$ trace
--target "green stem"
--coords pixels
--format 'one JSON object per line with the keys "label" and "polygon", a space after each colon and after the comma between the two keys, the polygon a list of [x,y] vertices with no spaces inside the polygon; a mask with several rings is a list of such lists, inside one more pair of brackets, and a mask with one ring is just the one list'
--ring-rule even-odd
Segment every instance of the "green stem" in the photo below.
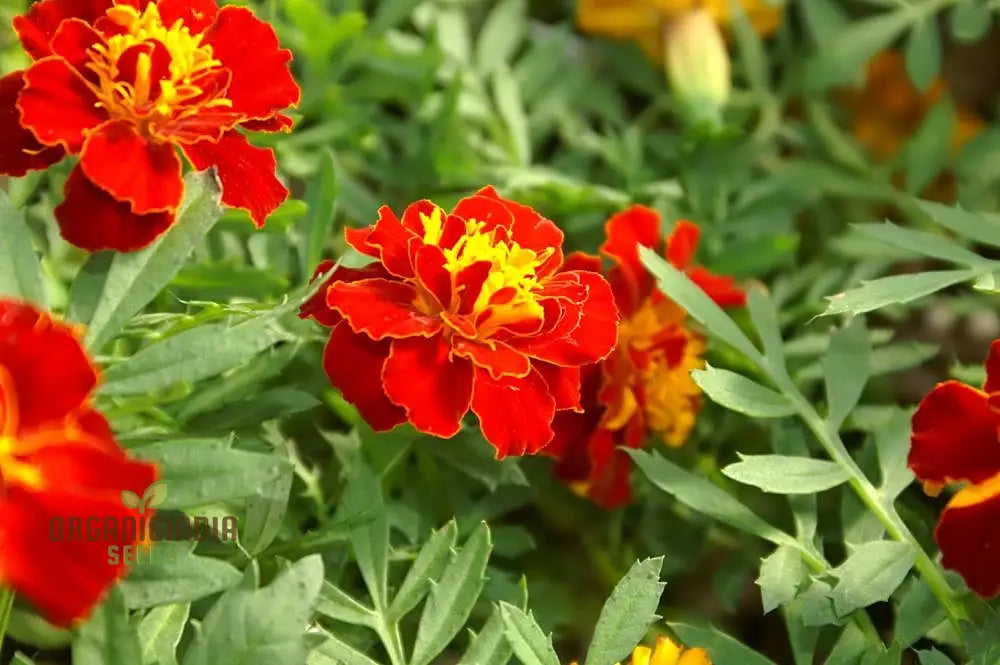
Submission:
{"label": "green stem", "polygon": [[3,645],[12,611],[15,595],[14,590],[7,588],[3,588],[0,592],[0,652],[2,652]]}
{"label": "green stem", "polygon": [[387,620],[384,613],[380,613],[379,623],[376,626],[376,630],[389,656],[392,665],[406,665],[407,661],[403,647],[399,627],[397,622]]}

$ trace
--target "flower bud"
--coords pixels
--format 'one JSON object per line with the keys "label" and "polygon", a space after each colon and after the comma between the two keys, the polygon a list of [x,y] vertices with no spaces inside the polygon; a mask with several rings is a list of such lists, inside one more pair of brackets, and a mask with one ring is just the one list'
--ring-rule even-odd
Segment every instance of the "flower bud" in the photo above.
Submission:
{"label": "flower bud", "polygon": [[719,122],[721,111],[727,103],[731,89],[731,69],[729,53],[719,27],[709,12],[703,9],[695,9],[680,15],[666,23],[664,30],[665,52],[665,64],[671,87],[683,107],[688,120],[694,123],[709,121],[715,124]]}

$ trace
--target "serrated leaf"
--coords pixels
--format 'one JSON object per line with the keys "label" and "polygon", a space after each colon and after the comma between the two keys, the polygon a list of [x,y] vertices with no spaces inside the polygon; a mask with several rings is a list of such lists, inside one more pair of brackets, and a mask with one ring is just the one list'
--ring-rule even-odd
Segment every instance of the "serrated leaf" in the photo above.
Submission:
{"label": "serrated leaf", "polygon": [[756,581],[761,590],[762,606],[765,614],[781,606],[786,605],[794,599],[800,586],[805,578],[806,571],[800,555],[795,549],[788,546],[780,546],[761,561],[760,574]]}
{"label": "serrated leaf", "polygon": [[558,657],[552,645],[551,636],[547,636],[538,625],[533,616],[510,604],[500,602],[500,614],[504,627],[506,637],[514,653],[522,665],[560,665]]}
{"label": "serrated leaf", "polygon": [[866,543],[856,548],[845,562],[831,572],[839,579],[831,593],[835,611],[841,617],[857,609],[879,602],[886,601],[905,579],[915,559],[915,553],[911,545],[892,541],[879,540]]}
{"label": "serrated leaf", "polygon": [[287,512],[291,489],[294,477],[292,468],[290,467],[273,482],[261,486],[260,493],[249,498],[246,508],[246,515],[240,530],[240,542],[251,555],[256,555],[263,551],[278,535]]}
{"label": "serrated leaf", "polygon": [[39,258],[31,239],[24,213],[13,206],[7,196],[6,192],[0,191],[0,267],[0,297],[5,296],[31,302],[44,308],[46,304],[44,281]]}
{"label": "serrated leaf", "polygon": [[375,607],[379,611],[388,606],[387,576],[389,544],[389,527],[379,477],[365,464],[358,464],[355,468],[341,499],[340,514],[343,520],[362,515],[366,517],[350,530],[350,538],[357,562]]}
{"label": "serrated leaf", "polygon": [[1000,218],[995,215],[968,211],[959,206],[951,206],[927,200],[917,200],[916,203],[936,222],[962,236],[979,243],[1000,247]]}
{"label": "serrated leaf", "polygon": [[627,574],[620,580],[603,606],[586,656],[585,665],[612,665],[624,659],[643,638],[651,624],[661,617],[655,613],[665,584],[659,580],[664,557],[659,557],[637,561],[633,564]]}
{"label": "serrated leaf", "polygon": [[232,587],[240,581],[241,575],[239,570],[222,560],[193,555],[194,542],[161,541],[153,544],[149,554],[149,561],[133,567],[128,578],[119,583],[126,605],[130,609],[146,608],[169,604],[190,602]]}
{"label": "serrated leaf", "polygon": [[915,578],[901,595],[895,613],[895,620],[893,624],[893,630],[894,642],[904,647],[908,647],[922,638],[937,625],[946,620],[946,616],[940,603],[927,584],[922,578]]}
{"label": "serrated leaf", "polygon": [[154,607],[143,617],[138,627],[138,634],[142,649],[142,665],[177,665],[176,650],[186,625],[190,610],[190,603],[181,603]]}
{"label": "serrated leaf", "polygon": [[453,520],[433,533],[421,549],[406,575],[390,606],[387,615],[393,620],[401,618],[415,607],[424,597],[434,584],[440,579],[448,564],[457,538],[457,523]]}
{"label": "serrated leaf", "polygon": [[637,450],[626,450],[646,477],[655,485],[689,507],[739,530],[748,532],[777,544],[786,544],[791,540],[790,536],[760,518],[742,503],[715,485],[679,467],[658,454]]}
{"label": "serrated leaf", "polygon": [[855,317],[848,325],[834,332],[830,338],[829,350],[822,362],[828,406],[827,421],[832,429],[837,430],[860,399],[870,373],[869,367],[871,351],[869,336],[861,317]]}
{"label": "serrated leaf", "polygon": [[369,608],[365,606],[343,590],[328,582],[324,582],[320,594],[317,612],[339,621],[358,625],[374,627],[378,616]]}
{"label": "serrated leaf", "polygon": [[282,572],[265,588],[254,590],[238,587],[223,594],[202,621],[200,631],[186,653],[181,665],[220,665],[224,663],[303,663],[308,652],[303,630],[310,620],[323,579],[323,564],[320,555],[311,555],[300,560]]}
{"label": "serrated leaf", "polygon": [[[324,633],[326,640],[317,647],[310,656],[307,665],[380,665],[378,663],[353,647],[330,633]],[[321,658],[314,658],[313,655],[319,655]]]}
{"label": "serrated leaf", "polygon": [[72,662],[76,665],[135,665],[142,662],[141,649],[136,628],[130,623],[122,594],[117,587],[112,587],[107,599],[95,610],[89,619],[79,628],[72,645]]}
{"label": "serrated leaf", "polygon": [[784,395],[761,385],[742,375],[706,364],[705,370],[692,370],[691,375],[696,384],[702,389],[711,400],[727,408],[753,417],[766,418],[784,417],[795,414],[796,408]]}
{"label": "serrated leaf", "polygon": [[755,486],[767,492],[783,494],[811,494],[833,488],[849,479],[849,474],[834,462],[804,457],[792,457],[781,455],[741,455],[741,461],[728,465],[722,469],[722,474],[739,482]]}
{"label": "serrated leaf", "polygon": [[729,636],[712,627],[697,626],[678,622],[670,622],[670,627],[686,645],[693,647],[701,647],[707,651],[712,663],[740,665],[775,665],[772,661]]}
{"label": "serrated leaf", "polygon": [[891,245],[912,251],[916,253],[954,263],[976,267],[982,266],[988,263],[984,258],[956,244],[940,233],[935,233],[902,227],[889,222],[878,224],[855,224],[852,228],[865,235]]}
{"label": "serrated leaf", "polygon": [[920,91],[926,90],[936,78],[941,68],[941,43],[938,33],[936,18],[932,16],[926,16],[914,24],[907,39],[904,53],[907,72],[911,80]]}
{"label": "serrated leaf", "polygon": [[483,522],[475,530],[444,571],[439,582],[433,586],[419,621],[417,635],[410,665],[428,665],[440,652],[444,650],[465,624],[485,583],[484,573],[491,549],[490,534],[487,525]]}
{"label": "serrated leaf", "polygon": [[514,652],[506,638],[504,625],[499,608],[494,608],[481,631],[472,638],[458,665],[507,665]]}
{"label": "serrated leaf", "polygon": [[[166,234],[149,247],[133,253],[115,253],[110,260],[100,296],[93,306],[70,307],[71,312],[91,313],[90,319],[78,321],[88,325],[84,339],[85,345],[94,350],[100,349],[118,333],[132,317],[145,307],[182,268],[192,251],[220,217],[222,211],[218,203],[218,189],[211,174],[194,172],[185,177],[185,199],[174,225]],[[93,273],[86,276],[90,284],[96,283]],[[94,299],[90,292],[81,292],[81,296]]]}
{"label": "serrated leaf", "polygon": [[844,313],[859,314],[871,311],[893,304],[910,302],[964,281],[968,281],[976,277],[977,272],[973,270],[944,270],[891,276],[865,282],[861,286],[828,298],[829,302],[823,316]]}
{"label": "serrated leaf", "polygon": [[864,654],[870,649],[870,645],[866,637],[854,623],[848,623],[844,628],[828,657],[825,665],[858,665]]}

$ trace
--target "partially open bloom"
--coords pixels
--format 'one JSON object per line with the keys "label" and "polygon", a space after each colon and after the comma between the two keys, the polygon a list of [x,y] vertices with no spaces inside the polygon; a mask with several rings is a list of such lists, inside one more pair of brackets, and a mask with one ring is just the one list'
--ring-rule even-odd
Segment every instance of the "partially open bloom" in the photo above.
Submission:
{"label": "partially open bloom", "polygon": [[671,87],[689,117],[695,121],[708,120],[716,123],[731,93],[731,66],[729,53],[717,23],[705,9],[695,9],[672,20],[666,29],[665,63]]}
{"label": "partially open bloom", "polygon": [[660,636],[657,640],[654,648],[638,645],[632,652],[629,665],[712,665],[710,658],[705,650],[701,648],[686,649],[666,637]]}
{"label": "partially open bloom", "polygon": [[[615,344],[618,313],[609,285],[599,274],[563,267],[562,233],[552,222],[526,206],[501,198],[492,187],[487,187],[460,201],[450,213],[425,200],[410,205],[400,218],[384,206],[374,226],[346,232],[349,245],[377,261],[361,269],[338,268],[326,285],[300,312],[332,328],[323,365],[331,381],[374,429],[384,431],[406,421],[422,432],[446,438],[456,435],[469,408],[477,415],[485,438],[496,447],[497,455],[536,453],[552,440],[551,422],[557,411],[580,409],[580,367],[605,358]],[[316,274],[326,273],[333,264],[322,264]]]}
{"label": "partially open bloom", "polygon": [[[730,0],[579,0],[577,11],[577,24],[585,32],[617,39],[636,40],[655,63],[663,62],[664,41],[671,21],[694,10],[704,9],[722,27],[728,26],[731,20]],[[784,8],[782,2],[765,0],[740,0],[754,29],[762,36],[767,36],[775,32],[780,25]]]}
{"label": "partially open bloom", "polygon": [[130,251],[146,246],[171,226],[184,195],[180,151],[197,171],[215,167],[222,189],[222,203],[247,210],[258,227],[287,196],[287,189],[276,179],[274,151],[252,146],[242,131],[288,131],[292,120],[280,112],[299,102],[300,92],[289,71],[290,51],[280,49],[274,30],[243,7],[229,6],[219,9],[213,0],[42,0],[14,20],[14,27],[33,64],[0,79],[0,174],[17,176],[50,166],[68,154],[80,157],[65,186],[65,200],[54,211],[64,239],[84,249]]}
{"label": "partially open bloom", "polygon": [[[700,233],[697,225],[681,219],[663,243],[658,213],[644,206],[634,206],[612,217],[606,224],[606,240],[600,251],[614,263],[606,272],[622,315],[616,349],[601,363],[583,369],[582,413],[569,412],[558,414],[554,425],[556,436],[546,452],[559,460],[555,472],[597,503],[610,508],[630,501],[630,459],[618,447],[639,448],[650,434],[672,448],[685,443],[701,405],[700,391],[689,372],[703,366],[704,337],[685,326],[686,312],[656,289],[654,280],[639,260],[638,245],[659,249],[662,242],[669,263],[682,270],[721,306],[743,306],[746,294],[728,277],[718,276],[692,263]],[[576,254],[569,256],[567,264],[581,269],[602,270],[599,258]]]}
{"label": "partially open bloom", "polygon": [[991,597],[1000,595],[1000,567],[996,558],[1000,549],[1000,414],[1000,339],[992,344],[986,363],[987,379],[981,391],[954,380],[940,383],[922,400],[912,420],[911,448],[908,460],[909,467],[924,484],[926,492],[937,494],[944,486],[959,483],[964,484],[946,505],[935,531],[935,538],[941,550],[943,566],[961,574],[969,587],[980,596]]}
{"label": "partially open bloom", "polygon": [[127,516],[135,520],[138,513],[122,504],[121,493],[124,489],[140,494],[157,479],[154,465],[129,459],[115,441],[104,417],[89,405],[89,397],[98,379],[73,330],[25,303],[0,299],[0,582],[26,597],[52,622],[63,626],[87,615],[109,586],[127,571],[123,559],[109,564],[109,546],[135,546],[137,534],[103,528],[108,520],[117,525]]}

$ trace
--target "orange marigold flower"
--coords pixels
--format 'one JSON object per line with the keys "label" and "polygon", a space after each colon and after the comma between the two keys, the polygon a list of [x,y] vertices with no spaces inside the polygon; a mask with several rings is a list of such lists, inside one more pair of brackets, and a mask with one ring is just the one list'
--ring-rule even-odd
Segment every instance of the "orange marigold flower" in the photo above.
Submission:
{"label": "orange marigold flower", "polygon": [[[689,374],[692,369],[703,367],[704,338],[685,326],[685,312],[656,289],[654,280],[639,260],[638,245],[656,249],[661,246],[660,214],[645,206],[634,206],[608,220],[602,252],[615,264],[606,272],[622,314],[617,347],[603,362],[583,369],[582,413],[558,413],[554,425],[556,436],[546,452],[559,460],[555,474],[571,483],[597,503],[609,508],[622,505],[630,501],[630,459],[619,447],[639,448],[650,433],[674,448],[685,443],[701,405],[700,391]],[[712,274],[704,268],[691,265],[700,235],[697,225],[682,219],[664,242],[666,257],[723,306],[743,306],[746,294],[730,278]],[[599,272],[602,266],[598,258],[574,253],[566,264]]]}
{"label": "orange marigold flower", "polygon": [[[374,429],[384,432],[407,420],[421,432],[445,438],[456,435],[469,408],[478,416],[484,436],[496,449],[498,456],[539,452],[553,437],[551,423],[557,411],[580,409],[580,367],[603,359],[615,345],[618,314],[609,284],[599,274],[563,267],[562,231],[531,208],[500,197],[490,186],[460,201],[449,214],[426,199],[410,205],[400,219],[386,206],[373,226],[347,232],[347,241],[355,250],[378,260],[363,269],[338,268],[326,286],[299,313],[333,328],[324,356],[324,367],[331,381]],[[333,265],[326,261],[316,273],[327,272]]]}
{"label": "orange marigold flower", "polygon": [[[656,647],[637,646],[632,652],[629,665],[713,665],[706,651],[701,648],[686,649],[666,637],[657,637]],[[577,665],[574,661],[573,665]]]}
{"label": "orange marigold flower", "polygon": [[[72,329],[25,303],[0,299],[0,582],[30,599],[51,622],[63,626],[88,614],[107,588],[127,571],[123,560],[109,565],[108,546],[136,545],[124,532],[102,530],[100,539],[84,538],[89,521],[113,519],[117,525],[127,516],[136,519],[139,514],[123,505],[120,494],[124,489],[140,494],[158,477],[154,465],[129,459],[115,441],[104,417],[90,407],[88,400],[98,377]],[[76,533],[66,527],[71,520],[77,522]]]}
{"label": "orange marigold flower", "polygon": [[[673,19],[699,9],[705,10],[723,27],[728,26],[731,20],[730,0],[580,0],[577,9],[577,25],[585,32],[616,39],[636,40],[650,58],[660,64],[663,60],[663,46],[666,29]],[[784,9],[783,4],[766,0],[740,0],[752,25],[759,34],[765,37],[774,33],[780,25]]]}
{"label": "orange marigold flower", "polygon": [[65,200],[54,211],[64,239],[82,249],[131,251],[146,246],[171,226],[184,195],[182,162],[175,145],[197,171],[215,167],[222,189],[222,203],[247,210],[258,227],[289,193],[276,178],[274,151],[252,146],[241,131],[288,131],[293,121],[281,111],[298,103],[301,93],[289,71],[290,51],[280,49],[274,30],[243,7],[227,6],[221,9],[211,0],[41,0],[14,21],[14,27],[33,64],[0,79],[0,174],[19,176],[30,170],[46,168],[68,154],[81,156],[64,187]]}
{"label": "orange marigold flower", "polygon": [[935,531],[935,539],[941,549],[943,566],[961,574],[970,588],[984,598],[1000,595],[1000,568],[995,557],[1000,548],[1000,413],[996,410],[1000,401],[1000,339],[992,344],[986,363],[987,379],[981,391],[954,380],[938,384],[921,402],[912,420],[911,448],[908,460],[908,466],[934,496],[943,486],[955,483],[966,483],[946,505]]}

